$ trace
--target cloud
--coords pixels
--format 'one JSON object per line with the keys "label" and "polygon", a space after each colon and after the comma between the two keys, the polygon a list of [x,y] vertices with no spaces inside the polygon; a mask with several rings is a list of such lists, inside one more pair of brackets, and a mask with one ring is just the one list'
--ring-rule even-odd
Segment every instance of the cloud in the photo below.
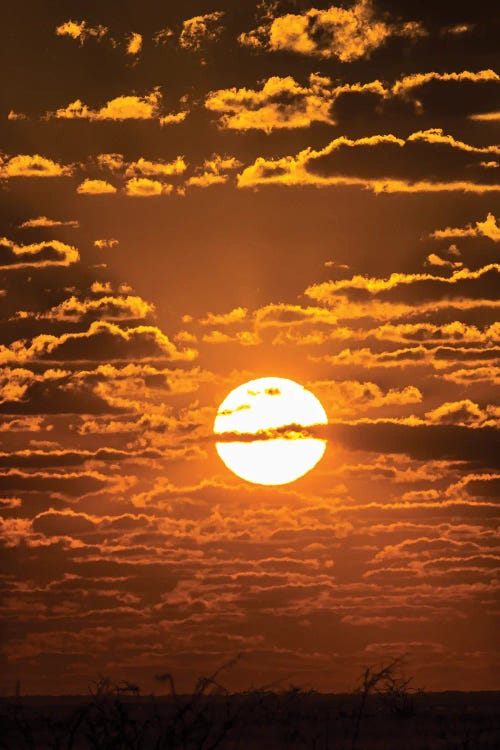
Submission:
{"label": "cloud", "polygon": [[484,221],[478,221],[474,224],[469,224],[464,227],[453,228],[451,226],[441,230],[434,230],[429,236],[435,239],[452,239],[474,237],[485,237],[495,242],[500,242],[500,227],[497,223],[496,217],[491,213],[489,213]]}
{"label": "cloud", "polygon": [[451,424],[414,425],[414,426],[381,421],[375,424],[362,423],[355,425],[339,424],[331,426],[332,437],[351,449],[381,453],[404,453],[421,461],[432,460],[442,460],[475,462],[485,467],[494,467],[498,461],[499,431],[489,427],[474,428]]}
{"label": "cloud", "polygon": [[98,490],[113,482],[113,478],[94,471],[83,472],[59,473],[48,471],[27,472],[20,470],[10,470],[6,472],[0,472],[0,491],[21,490],[28,492],[59,492],[69,496],[77,496]]}
{"label": "cloud", "polygon": [[25,417],[17,417],[13,419],[9,419],[6,421],[0,421],[0,432],[17,432],[36,433],[45,430],[50,430],[51,426],[46,424],[43,416],[29,416]]}
{"label": "cloud", "polygon": [[[447,135],[440,128],[432,128],[427,130],[414,132],[404,139],[391,134],[375,135],[356,139],[340,136],[318,151],[309,147],[294,156],[287,156],[277,159],[257,158],[253,165],[246,167],[237,177],[238,187],[245,188],[269,184],[292,186],[307,186],[326,187],[336,185],[359,186],[377,193],[405,193],[454,191],[484,193],[500,191],[500,184],[483,180],[483,173],[479,174],[477,181],[463,178],[465,168],[473,175],[471,168],[479,161],[475,154],[500,154],[500,145],[474,146]],[[436,179],[436,164],[440,164],[440,177]]]}
{"label": "cloud", "polygon": [[53,228],[64,227],[79,228],[79,220],[57,220],[51,219],[45,216],[39,216],[39,217],[27,220],[26,220],[19,225],[19,228]]}
{"label": "cloud", "polygon": [[126,182],[125,189],[125,194],[130,197],[142,197],[140,198],[154,197],[162,195],[167,195],[173,192],[173,186],[170,184],[166,184],[159,181],[147,178],[131,178]]}
{"label": "cloud", "polygon": [[[452,373],[444,372],[449,368],[464,364],[473,369],[488,360],[496,360],[500,352],[500,348],[492,346],[490,342],[485,342],[485,346],[480,347],[443,345],[430,347],[424,345],[410,346],[388,351],[375,351],[369,348],[354,349],[348,348],[344,349],[337,354],[309,355],[310,359],[317,362],[325,362],[337,368],[343,367],[369,369],[380,368],[384,370],[408,368],[414,369],[419,367],[423,367],[432,369],[447,381],[465,384],[473,384],[476,379],[473,375],[469,381],[463,370],[460,378],[454,378]],[[477,382],[485,381],[488,373],[493,378],[496,369],[490,367],[482,370],[482,376]]]}
{"label": "cloud", "polygon": [[117,188],[112,185],[108,182],[104,180],[86,178],[77,188],[77,193],[85,195],[95,195],[114,194],[117,192]]}
{"label": "cloud", "polygon": [[18,245],[14,242],[4,237],[0,239],[0,246],[2,249],[2,259],[0,269],[17,269],[33,267],[42,268],[52,266],[68,266],[79,261],[80,257],[78,250],[74,247],[57,240],[47,241],[25,245]]}
{"label": "cloud", "polygon": [[[464,312],[487,309],[493,313],[500,305],[495,301],[475,292],[471,284],[471,297],[462,296],[463,289],[453,297],[449,294],[439,299],[436,294],[430,295],[428,300],[423,300],[412,294],[412,299],[404,300],[402,295],[391,301],[382,300],[371,295],[362,294],[363,299],[352,299],[347,295],[341,294],[323,298],[322,302],[331,305],[331,310],[325,310],[325,323],[328,323],[328,313],[330,317],[330,324],[334,325],[337,321],[367,318],[379,321],[409,321],[419,318],[423,320],[429,319],[434,315],[454,316],[459,317]],[[440,285],[436,285],[437,292]],[[430,281],[429,287],[433,286]]]}
{"label": "cloud", "polygon": [[72,166],[68,165],[64,165],[38,154],[30,155],[24,154],[20,154],[6,159],[0,156],[0,178],[25,177],[57,177],[66,176],[72,174]]}
{"label": "cloud", "polygon": [[465,399],[455,402],[447,402],[432,410],[428,411],[425,415],[426,421],[432,424],[448,424],[475,427],[477,428],[487,426],[493,427],[499,426],[500,412],[500,408],[490,405],[483,408],[469,399]]}
{"label": "cloud", "polygon": [[323,122],[329,124],[334,124],[330,110],[333,99],[330,79],[312,73],[309,78],[309,86],[305,87],[299,85],[292,76],[282,77],[274,76],[266,80],[260,91],[243,88],[223,89],[209,93],[205,101],[205,107],[209,110],[220,114],[219,127],[226,129],[246,130],[255,129],[270,132],[275,129],[308,127],[314,122]]}
{"label": "cloud", "polygon": [[139,54],[142,49],[143,41],[142,35],[136,32],[131,32],[128,37],[126,52],[130,55],[135,55]]}
{"label": "cloud", "polygon": [[161,458],[162,454],[154,449],[130,451],[108,448],[97,448],[93,450],[75,449],[58,449],[52,450],[44,450],[30,449],[8,452],[0,452],[0,467],[32,468],[74,467],[83,465],[90,461],[97,462],[109,462],[124,461],[130,459],[137,460],[143,458]]}
{"label": "cloud", "polygon": [[500,368],[493,366],[471,366],[473,367],[455,369],[451,372],[446,372],[442,374],[442,378],[446,381],[454,383],[463,386],[468,386],[480,384],[484,384],[496,386],[500,386]]}
{"label": "cloud", "polygon": [[456,270],[450,277],[436,276],[428,273],[420,274],[392,273],[389,277],[384,279],[373,277],[355,275],[349,279],[342,279],[308,287],[305,292],[309,297],[316,299],[323,299],[323,293],[334,293],[340,290],[355,289],[363,289],[372,294],[377,294],[383,291],[389,290],[401,285],[408,285],[423,281],[430,281],[445,285],[454,284],[462,280],[477,280],[491,271],[500,272],[500,264],[493,263],[473,271],[467,268]]}
{"label": "cloud", "polygon": [[7,118],[9,121],[13,121],[28,120],[27,116],[23,113],[19,113],[14,111],[15,110],[10,110],[8,114]]}
{"label": "cloud", "polygon": [[7,498],[0,498],[0,508],[3,510],[9,510],[17,508],[20,508],[22,504],[22,499],[14,497]]}
{"label": "cloud", "polygon": [[151,316],[155,309],[153,304],[147,302],[139,296],[111,296],[107,295],[93,299],[80,299],[74,296],[64,300],[59,304],[51,308],[46,312],[37,314],[33,317],[40,319],[46,319],[76,321],[92,318],[107,320],[120,320],[127,319],[136,320],[145,319]]}
{"label": "cloud", "polygon": [[495,122],[500,121],[500,111],[493,111],[489,112],[479,113],[469,115],[469,119],[482,122]]}
{"label": "cloud", "polygon": [[102,153],[96,155],[95,160],[97,164],[100,169],[107,169],[113,172],[119,172],[125,167],[125,162],[123,154],[117,153]]}
{"label": "cloud", "polygon": [[110,248],[116,247],[119,244],[119,240],[112,238],[108,238],[104,239],[98,239],[94,240],[93,245],[99,249]]}
{"label": "cloud", "polygon": [[457,343],[462,342],[488,344],[495,342],[499,333],[499,326],[496,322],[490,326],[480,327],[465,324],[457,319],[450,323],[440,325],[426,322],[414,323],[385,324],[373,329],[356,330],[352,332],[352,338],[375,338],[379,340],[393,341],[399,343],[410,342],[427,343],[446,342]]}
{"label": "cloud", "polygon": [[103,121],[144,120],[159,119],[161,115],[162,95],[158,88],[143,96],[133,95],[122,95],[110,100],[102,108],[95,110],[91,109],[79,99],[72,102],[66,107],[46,114],[47,118],[66,119],[84,119],[92,121]]}
{"label": "cloud", "polygon": [[171,40],[175,36],[175,32],[169,28],[164,28],[154,33],[152,38],[155,45],[166,44],[170,38]]}
{"label": "cloud", "polygon": [[179,40],[180,47],[189,51],[198,52],[205,46],[207,42],[213,42],[219,39],[225,27],[220,22],[224,15],[223,11],[214,12],[196,16],[188,19],[183,22]]}
{"label": "cloud", "polygon": [[500,76],[494,71],[490,69],[486,69],[475,72],[466,70],[461,72],[441,73],[437,72],[415,73],[404,77],[396,82],[393,86],[392,93],[397,96],[401,95],[405,96],[416,89],[420,89],[430,83],[435,82],[445,82],[464,83],[462,82],[481,83],[500,82]]}
{"label": "cloud", "polygon": [[196,173],[189,178],[185,183],[186,186],[192,186],[204,188],[217,184],[223,184],[227,182],[229,178],[228,170],[229,171],[242,167],[242,163],[234,157],[230,156],[222,156],[218,154],[213,154],[211,158],[204,161],[202,167],[196,169]]}
{"label": "cloud", "polygon": [[262,343],[258,334],[251,331],[238,331],[232,334],[230,334],[217,330],[212,330],[202,336],[202,342],[210,344],[216,344],[237,343],[244,346],[255,346]]}
{"label": "cloud", "polygon": [[456,261],[452,261],[448,259],[445,259],[435,253],[431,253],[426,257],[425,265],[428,265],[441,267],[445,267],[453,269],[459,268],[463,266],[462,262]]}
{"label": "cloud", "polygon": [[168,162],[159,160],[155,161],[146,160],[142,156],[136,161],[130,162],[126,167],[125,174],[128,176],[138,175],[148,176],[169,177],[182,175],[188,168],[183,156],[178,156],[175,160]]}
{"label": "cloud", "polygon": [[457,140],[452,135],[446,135],[441,128],[430,128],[424,131],[418,131],[413,133],[408,137],[407,142],[413,142],[420,141],[432,144],[443,144],[457,150],[469,153],[490,154],[500,155],[500,145],[490,145],[482,147],[473,146],[463,141]]}
{"label": "cloud", "polygon": [[201,325],[208,326],[214,326],[229,325],[235,323],[240,323],[246,319],[248,312],[248,308],[237,307],[226,313],[215,314],[209,312],[206,317],[200,320]]}
{"label": "cloud", "polygon": [[80,44],[82,44],[89,38],[95,38],[99,40],[103,38],[108,32],[108,28],[102,25],[93,26],[89,26],[85,20],[81,21],[74,21],[70,20],[57,26],[55,32],[57,36],[68,36],[75,40],[79,40]]}
{"label": "cloud", "polygon": [[0,362],[14,361],[23,362],[47,359],[56,361],[75,360],[117,360],[140,359],[179,360],[189,361],[195,358],[197,353],[192,349],[177,349],[167,336],[154,326],[145,325],[123,329],[116,324],[103,321],[93,321],[86,332],[66,333],[60,335],[42,334],[32,339],[31,343],[23,342],[15,342],[9,346],[0,346]]}
{"label": "cloud", "polygon": [[74,21],[70,20],[56,27],[56,36],[68,36],[77,41],[82,45],[93,38],[101,42],[105,37],[109,42],[111,47],[115,49],[119,48],[127,55],[132,56],[136,56],[142,51],[143,43],[143,36],[137,32],[126,32],[123,37],[123,42],[119,42],[109,34],[109,28],[101,24],[94,26],[89,25],[87,21]]}
{"label": "cloud", "polygon": [[161,116],[159,120],[160,125],[178,124],[184,121],[189,113],[187,109],[180,111],[176,113],[171,113]]}
{"label": "cloud", "polygon": [[489,106],[498,99],[500,76],[493,69],[484,69],[475,71],[465,70],[453,72],[443,72],[431,71],[423,73],[414,73],[403,77],[394,83],[391,90],[391,94],[394,99],[399,99],[410,104],[416,114],[420,115],[425,112],[432,113],[436,116],[456,117],[473,116],[473,114]]}
{"label": "cloud", "polygon": [[458,23],[450,26],[444,27],[441,32],[443,34],[460,35],[468,33],[474,29],[475,24],[462,23]]}
{"label": "cloud", "polygon": [[[74,375],[67,370],[49,368],[40,373],[36,373],[24,368],[9,368],[3,367],[1,371],[2,387],[0,409],[1,414],[45,415],[58,414],[120,414],[125,410],[118,405],[112,404],[95,387],[95,383],[85,381],[91,379],[82,374]],[[29,431],[46,432],[52,428],[43,417],[30,417],[7,422],[11,430],[27,432]]]}
{"label": "cloud", "polygon": [[[318,73],[310,74],[308,84],[301,85],[291,76],[284,77],[273,76],[263,81],[261,89],[236,88],[222,89],[210,92],[205,101],[206,108],[219,114],[218,126],[222,128],[240,130],[260,129],[269,132],[278,128],[293,128],[308,127],[316,121],[335,125],[335,117],[348,118],[353,116],[380,115],[387,106],[390,111],[395,102],[407,102],[421,115],[424,109],[422,97],[431,110],[438,110],[444,101],[448,107],[455,102],[470,99],[476,103],[481,101],[480,95],[488,96],[500,82],[500,77],[493,70],[467,71],[444,73],[431,72],[406,76],[394,82],[392,86],[377,79],[363,83],[333,83],[331,79]],[[463,86],[475,87],[470,97],[462,91]]]}
{"label": "cloud", "polygon": [[71,510],[67,510],[60,512],[50,510],[39,514],[33,519],[32,526],[33,530],[46,536],[79,536],[88,532],[95,531],[96,525],[90,517],[85,514],[75,512]]}
{"label": "cloud", "polygon": [[323,10],[312,8],[301,14],[288,14],[276,17],[254,30],[240,35],[239,40],[241,44],[256,49],[294,52],[299,54],[329,59],[336,58],[342,62],[349,62],[368,57],[392,36],[398,35],[416,38],[425,34],[424,30],[419,24],[412,22],[396,26],[377,19],[370,0],[357,0],[349,10],[333,5]]}
{"label": "cloud", "polygon": [[100,295],[105,294],[111,294],[113,291],[113,284],[109,281],[95,281],[91,283],[90,291],[94,294]]}
{"label": "cloud", "polygon": [[402,388],[389,389],[385,392],[376,384],[372,382],[326,380],[310,382],[307,386],[318,397],[328,413],[335,414],[336,419],[349,416],[358,417],[367,410],[383,408],[389,406],[402,406],[421,403],[424,398],[421,392],[416,386],[406,386]]}
{"label": "cloud", "polygon": [[[381,351],[377,354],[364,350],[340,352],[332,358],[337,364],[371,366],[395,366],[405,360],[416,365],[429,365],[433,353],[425,346],[448,343],[453,346],[462,343],[490,346],[498,336],[498,324],[471,325],[462,322],[457,318],[464,312],[477,310],[482,315],[494,316],[499,304],[495,299],[495,270],[489,270],[475,278],[465,277],[455,282],[454,298],[439,280],[449,278],[428,274],[424,280],[418,275],[412,277],[413,281],[379,292],[385,296],[397,294],[395,301],[383,301],[365,290],[363,296],[355,289],[331,289],[329,282],[312,286],[305,291],[325,307],[282,304],[270,304],[251,312],[246,308],[236,308],[226,313],[209,314],[197,322],[216,329],[203,336],[203,342],[211,344],[258,344],[294,347],[319,347],[327,344],[331,349],[337,342],[367,341],[378,346],[377,342],[420,345],[413,349],[394,353]],[[490,289],[492,299],[463,297],[463,293],[476,294],[474,284],[483,284],[486,278],[485,290]],[[452,323],[429,323],[429,316],[441,314]],[[345,321],[357,321],[351,327],[341,323]],[[406,291],[413,282],[416,293]],[[373,326],[372,321],[383,321],[380,325]],[[237,328],[231,332],[225,331],[226,327]],[[408,302],[398,300],[410,297]]]}

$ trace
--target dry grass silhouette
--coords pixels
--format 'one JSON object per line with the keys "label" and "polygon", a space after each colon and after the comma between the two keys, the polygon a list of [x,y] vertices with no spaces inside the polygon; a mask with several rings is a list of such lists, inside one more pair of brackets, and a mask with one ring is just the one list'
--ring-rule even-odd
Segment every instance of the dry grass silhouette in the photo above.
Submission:
{"label": "dry grass silhouette", "polygon": [[231,694],[223,684],[224,673],[236,663],[238,656],[208,676],[199,678],[189,694],[179,694],[174,676],[168,671],[155,676],[163,695],[142,696],[140,686],[128,681],[115,682],[108,676],[100,677],[90,685],[88,698],[67,704],[63,699],[48,701],[39,707],[20,696],[0,703],[0,748],[6,750],[279,750],[439,750],[496,750],[500,745],[498,714],[490,707],[470,713],[467,703],[451,697],[446,704],[439,705],[440,694],[427,694],[413,687],[411,678],[403,676],[404,657],[398,657],[378,666],[366,666],[357,688],[351,695],[326,695],[292,685],[280,691],[273,685]]}

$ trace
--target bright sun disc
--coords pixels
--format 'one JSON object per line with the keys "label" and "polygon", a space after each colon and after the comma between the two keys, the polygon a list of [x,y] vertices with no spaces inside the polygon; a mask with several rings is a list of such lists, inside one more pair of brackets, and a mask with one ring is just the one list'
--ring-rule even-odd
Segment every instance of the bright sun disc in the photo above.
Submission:
{"label": "bright sun disc", "polygon": [[326,440],[302,435],[296,431],[287,431],[283,436],[260,439],[250,437],[260,432],[296,425],[307,427],[328,422],[326,413],[318,399],[308,390],[291,380],[277,377],[267,377],[250,381],[241,385],[229,393],[220,406],[214,424],[214,434],[219,435],[228,433],[245,435],[245,441],[235,439],[217,442],[216,449],[224,464],[238,476],[250,482],[267,485],[289,484],[310,471],[321,459],[326,449]]}

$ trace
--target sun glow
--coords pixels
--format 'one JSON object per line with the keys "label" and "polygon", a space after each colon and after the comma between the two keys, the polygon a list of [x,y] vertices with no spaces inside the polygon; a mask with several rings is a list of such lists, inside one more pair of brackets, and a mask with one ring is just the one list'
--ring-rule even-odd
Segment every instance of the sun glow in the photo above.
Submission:
{"label": "sun glow", "polygon": [[238,476],[250,482],[267,485],[289,484],[310,471],[321,460],[326,448],[326,440],[301,434],[297,429],[289,429],[280,434],[280,429],[290,425],[304,427],[319,424],[327,424],[327,416],[319,400],[308,390],[291,380],[277,377],[266,377],[247,382],[230,392],[220,406],[214,424],[214,433],[221,436],[226,434],[226,440],[216,442],[217,452],[226,466]]}

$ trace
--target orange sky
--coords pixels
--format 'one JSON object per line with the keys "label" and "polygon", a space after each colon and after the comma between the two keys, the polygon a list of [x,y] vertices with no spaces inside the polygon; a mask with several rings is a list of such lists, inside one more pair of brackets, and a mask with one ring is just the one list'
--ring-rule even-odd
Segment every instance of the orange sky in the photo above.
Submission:
{"label": "orange sky", "polygon": [[[499,689],[494,644],[498,586],[497,510],[498,256],[500,237],[500,75],[497,23],[484,3],[465,9],[447,0],[430,9],[402,0],[308,3],[302,0],[120,4],[120,13],[104,2],[31,2],[7,10],[3,46],[0,160],[0,288],[1,318],[0,486],[4,641],[0,689],[9,694],[20,679],[25,693],[83,692],[99,672],[155,689],[154,674],[169,670],[187,690],[199,675],[242,653],[227,680],[232,689],[280,681],[328,691],[352,689],[362,666],[405,653],[417,683],[431,689]],[[248,380],[270,375],[294,379],[316,394],[329,416],[327,454],[309,475],[281,487],[254,486],[229,473],[216,454],[212,427],[218,406],[231,389]]]}

